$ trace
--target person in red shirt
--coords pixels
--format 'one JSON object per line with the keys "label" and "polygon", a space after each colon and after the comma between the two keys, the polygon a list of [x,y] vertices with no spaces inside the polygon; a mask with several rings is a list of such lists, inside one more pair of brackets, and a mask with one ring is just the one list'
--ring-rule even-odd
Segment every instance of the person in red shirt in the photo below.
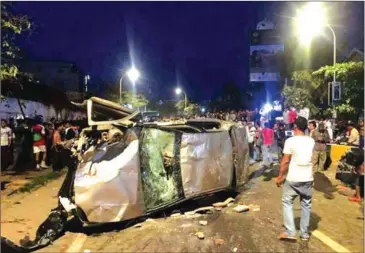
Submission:
{"label": "person in red shirt", "polygon": [[[36,120],[36,124],[32,127],[33,141],[33,150],[35,157],[36,164],[36,168],[37,170],[41,170],[43,168],[47,168],[46,161],[46,132],[45,128],[41,123],[41,119],[39,118],[37,119]],[[42,160],[39,158],[42,157]]]}
{"label": "person in red shirt", "polygon": [[294,108],[291,108],[290,112],[289,110],[289,127],[291,131],[294,127],[294,123],[297,117],[297,114]]}
{"label": "person in red shirt", "polygon": [[265,123],[265,128],[262,130],[263,142],[262,150],[263,154],[263,159],[264,165],[270,165],[273,163],[272,152],[272,148],[274,136],[274,131],[270,128],[268,123]]}

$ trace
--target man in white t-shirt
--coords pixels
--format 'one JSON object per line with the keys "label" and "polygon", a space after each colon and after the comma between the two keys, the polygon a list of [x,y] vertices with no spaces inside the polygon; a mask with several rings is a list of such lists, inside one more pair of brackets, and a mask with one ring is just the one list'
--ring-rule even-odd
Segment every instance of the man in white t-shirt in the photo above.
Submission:
{"label": "man in white t-shirt", "polygon": [[[300,225],[301,239],[305,241],[309,239],[309,227],[311,206],[313,179],[312,164],[312,157],[315,141],[309,136],[305,136],[305,130],[307,127],[307,121],[304,117],[299,117],[295,120],[294,127],[294,136],[287,139],[284,145],[283,154],[279,175],[276,181],[277,185],[281,186],[285,180],[282,196],[284,223],[286,231],[280,234],[279,239],[284,240],[296,240],[296,231],[293,212],[293,202],[296,197],[300,196],[301,208],[301,220]],[[284,174],[287,174],[286,178],[284,179]]]}
{"label": "man in white t-shirt", "polygon": [[254,143],[256,133],[256,129],[253,125],[251,121],[250,124],[249,122],[246,129],[247,131],[247,137],[249,146],[250,162],[250,163],[254,162],[250,160],[256,160],[255,154]]}
{"label": "man in white t-shirt", "polygon": [[328,134],[329,134],[330,140],[333,140],[333,133],[332,124],[330,120],[328,119],[327,118],[324,122],[324,125],[327,130]]}

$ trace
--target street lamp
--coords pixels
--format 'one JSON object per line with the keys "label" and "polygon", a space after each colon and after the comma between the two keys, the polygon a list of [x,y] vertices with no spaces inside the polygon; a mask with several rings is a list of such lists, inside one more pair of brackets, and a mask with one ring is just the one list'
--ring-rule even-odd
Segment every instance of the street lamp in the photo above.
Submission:
{"label": "street lamp", "polygon": [[188,107],[187,106],[187,96],[186,92],[185,92],[180,88],[179,87],[175,89],[175,93],[178,95],[181,95],[179,94],[184,93],[185,97],[185,101],[184,108]]}
{"label": "street lamp", "polygon": [[84,76],[85,86],[84,91],[87,92],[88,90],[88,80],[90,80],[90,75],[86,75]]}
{"label": "street lamp", "polygon": [[130,69],[125,73],[123,75],[120,80],[119,98],[120,104],[122,103],[122,84],[123,78],[127,75],[130,80],[133,84],[137,81],[140,76],[140,74],[138,70],[135,68],[133,67]]}
{"label": "street lamp", "polygon": [[[308,46],[314,36],[318,35],[321,31],[323,27],[327,27],[331,30],[333,37],[333,66],[335,67],[336,63],[336,35],[334,29],[328,24],[326,16],[326,11],[321,2],[311,2],[306,5],[303,9],[299,10],[298,14],[296,20],[295,18],[299,38],[302,42]],[[335,68],[333,70],[333,82],[336,82],[336,77]],[[328,88],[328,102],[330,105],[330,85]]]}

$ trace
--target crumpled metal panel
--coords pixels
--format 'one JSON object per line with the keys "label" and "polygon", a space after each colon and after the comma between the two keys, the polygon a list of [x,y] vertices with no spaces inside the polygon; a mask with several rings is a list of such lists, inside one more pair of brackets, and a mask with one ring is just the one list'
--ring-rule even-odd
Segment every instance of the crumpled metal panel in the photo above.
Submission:
{"label": "crumpled metal panel", "polygon": [[145,213],[140,176],[139,145],[139,140],[134,140],[124,149],[123,143],[118,143],[108,146],[99,147],[94,153],[93,158],[80,164],[75,176],[74,186],[75,192],[75,203],[84,211],[89,222],[101,223],[110,222],[115,222],[138,217]]}
{"label": "crumpled metal panel", "polygon": [[232,145],[228,131],[222,131],[222,132],[193,134],[185,133],[182,135],[180,159],[183,185],[185,196],[188,197],[229,187],[232,181],[233,169]]}
{"label": "crumpled metal panel", "polygon": [[231,130],[231,137],[233,145],[233,152],[234,164],[236,176],[236,186],[241,186],[249,180],[249,172],[250,174],[249,167],[250,167],[249,162],[249,148],[247,138],[247,132],[245,128],[244,127],[240,127],[234,126]]}

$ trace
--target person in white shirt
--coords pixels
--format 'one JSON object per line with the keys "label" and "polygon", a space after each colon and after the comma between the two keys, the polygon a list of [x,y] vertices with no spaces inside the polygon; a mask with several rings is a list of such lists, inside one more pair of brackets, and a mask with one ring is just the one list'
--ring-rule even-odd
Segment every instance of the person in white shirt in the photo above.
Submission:
{"label": "person in white shirt", "polygon": [[306,107],[302,109],[299,111],[299,116],[303,117],[308,120],[309,118],[310,110]]}
{"label": "person in white shirt", "polygon": [[12,138],[13,136],[11,128],[10,128],[5,120],[1,120],[1,168],[3,170],[5,170],[13,163],[11,153]]}
{"label": "person in white shirt", "polygon": [[324,122],[324,125],[329,135],[331,141],[332,139],[333,141],[333,133],[332,124],[330,120],[328,119],[327,118]]}
{"label": "person in white shirt", "polygon": [[287,108],[283,113],[283,120],[285,125],[288,125],[289,123],[289,111]]}
{"label": "person in white shirt", "polygon": [[256,160],[256,155],[255,150],[254,143],[256,132],[256,128],[254,127],[252,122],[249,122],[247,128],[247,132],[249,148],[250,159]]}
{"label": "person in white shirt", "polygon": [[[312,168],[313,170],[312,158],[315,142],[310,136],[305,136],[304,132],[307,127],[307,120],[302,117],[298,117],[294,124],[294,136],[285,141],[283,153],[284,155],[282,159],[279,175],[276,181],[277,186],[281,186],[284,182],[282,197],[283,212],[285,229],[286,231],[280,234],[279,239],[284,240],[296,240],[296,231],[293,212],[293,202],[299,195],[301,206],[301,219],[300,224],[301,240],[309,240],[309,227],[311,208],[313,177]],[[284,174],[287,177],[284,179]]]}

